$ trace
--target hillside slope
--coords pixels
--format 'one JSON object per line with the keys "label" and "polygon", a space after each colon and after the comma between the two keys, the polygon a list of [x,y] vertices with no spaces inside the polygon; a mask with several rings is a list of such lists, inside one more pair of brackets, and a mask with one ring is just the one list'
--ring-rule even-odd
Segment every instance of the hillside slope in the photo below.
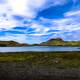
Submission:
{"label": "hillside slope", "polygon": [[80,41],[65,41],[59,38],[55,38],[57,39],[52,39],[46,42],[44,42],[38,45],[42,45],[47,46],[45,45],[50,46],[80,46]]}
{"label": "hillside slope", "polygon": [[28,46],[28,44],[22,44],[12,41],[0,41],[0,46],[2,47],[15,46]]}
{"label": "hillside slope", "polygon": [[0,45],[1,47],[5,47],[12,46],[10,47],[15,46],[80,46],[80,41],[65,41],[59,38],[55,38],[57,39],[51,39],[45,42],[38,44],[31,44],[33,45],[27,44],[23,44],[13,41],[0,41]]}

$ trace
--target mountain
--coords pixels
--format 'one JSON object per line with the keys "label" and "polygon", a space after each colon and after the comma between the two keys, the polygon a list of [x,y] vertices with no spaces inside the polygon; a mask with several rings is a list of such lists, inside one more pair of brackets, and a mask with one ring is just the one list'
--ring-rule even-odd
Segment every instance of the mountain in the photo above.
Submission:
{"label": "mountain", "polygon": [[5,47],[12,46],[10,47],[15,46],[28,46],[28,44],[21,44],[17,42],[13,41],[0,41],[0,45],[1,47]]}
{"label": "mountain", "polygon": [[60,38],[57,38],[53,39],[48,40],[50,41],[44,42],[38,45],[49,46],[80,46],[80,41],[65,41]]}
{"label": "mountain", "polygon": [[27,46],[80,46],[80,41],[64,41],[63,39],[59,38],[53,38],[55,39],[51,39],[45,42],[43,42],[39,44],[35,44],[31,45],[27,44],[23,44],[13,41],[0,41],[0,46],[3,47],[11,47],[20,46],[18,47]]}

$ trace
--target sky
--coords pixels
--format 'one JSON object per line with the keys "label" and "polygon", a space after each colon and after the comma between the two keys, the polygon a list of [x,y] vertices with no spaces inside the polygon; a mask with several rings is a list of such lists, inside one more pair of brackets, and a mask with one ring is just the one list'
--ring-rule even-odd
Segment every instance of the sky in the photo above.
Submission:
{"label": "sky", "polygon": [[61,38],[66,41],[80,41],[80,0],[0,0],[0,41],[15,41],[20,43],[35,44],[36,44],[47,41],[53,38]]}

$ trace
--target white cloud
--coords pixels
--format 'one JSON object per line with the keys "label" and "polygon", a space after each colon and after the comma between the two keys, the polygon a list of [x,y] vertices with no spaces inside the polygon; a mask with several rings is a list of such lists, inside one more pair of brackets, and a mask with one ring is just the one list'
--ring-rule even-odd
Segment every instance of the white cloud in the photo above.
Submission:
{"label": "white cloud", "polygon": [[15,41],[21,43],[25,43],[26,41],[26,35],[16,34],[18,35],[9,35],[1,36],[0,39],[2,41]]}
{"label": "white cloud", "polygon": [[[37,9],[41,8],[41,6],[43,6],[45,4],[46,0],[8,0],[9,5],[11,6],[12,14],[15,14],[25,16],[31,18],[35,17],[36,13],[37,13]],[[36,5],[35,6],[35,4],[36,4]]]}
{"label": "white cloud", "polygon": [[[52,20],[42,19],[43,22],[45,20],[47,24],[48,23],[50,22],[51,25],[50,25],[49,29],[52,30],[59,30],[64,32],[65,31],[69,31],[80,30],[80,18],[79,20],[80,16],[76,15],[79,17],[71,17],[73,16],[63,18],[61,19],[52,19]],[[46,27],[47,27],[47,26],[46,25]]]}
{"label": "white cloud", "polygon": [[64,5],[69,2],[66,0],[48,0],[50,1],[46,0],[46,2],[45,7],[44,5],[42,9],[41,7],[41,11],[43,9],[47,9],[52,6]]}
{"label": "white cloud", "polygon": [[1,16],[0,19],[0,28],[9,29],[17,25],[19,24],[11,18],[9,17],[8,19],[7,17],[5,18]]}
{"label": "white cloud", "polygon": [[74,11],[70,11],[64,14],[65,17],[74,16],[80,16],[80,10],[76,10]]}
{"label": "white cloud", "polygon": [[25,17],[28,21],[29,18],[29,20],[35,17],[36,17],[37,13],[40,8],[43,8],[41,7],[45,4],[46,0],[5,0],[6,2],[5,3],[1,3],[0,6],[0,28],[4,28],[7,29],[13,27],[22,25],[21,24],[21,23],[14,19],[13,16],[13,15],[17,15]]}
{"label": "white cloud", "polygon": [[[12,28],[16,26],[21,26],[21,23],[16,20],[13,19],[13,15],[19,15],[25,17],[27,21],[29,19],[30,20],[32,18],[36,17],[37,14],[39,10],[43,9],[43,8],[51,5],[52,3],[53,6],[58,5],[65,4],[66,2],[66,0],[54,0],[50,1],[46,0],[5,0],[5,3],[0,4],[0,28],[6,28],[4,29]],[[2,15],[6,14],[5,15],[5,16]],[[49,3],[51,4],[46,4]]]}
{"label": "white cloud", "polygon": [[[37,37],[38,41],[39,41],[41,42],[41,41],[45,40],[46,40],[47,37],[46,36],[52,35],[54,37],[60,36],[62,37],[66,36],[66,35],[63,35],[65,32],[70,32],[67,35],[68,36],[73,34],[70,33],[73,31],[75,31],[80,30],[80,10],[72,11],[70,11],[64,14],[64,18],[60,19],[48,19],[41,17],[39,21],[33,20],[37,15],[38,11],[42,10],[43,9],[47,8],[51,6],[63,5],[67,3],[67,0],[48,0],[50,1],[46,0],[4,0],[7,2],[3,3],[0,3],[0,29],[5,29],[5,31],[12,30],[11,34],[6,32],[4,36],[0,36],[0,40],[13,40],[21,43],[25,43],[26,41],[30,41],[26,39],[34,40],[33,44],[38,42],[34,39]],[[18,21],[13,18],[13,15],[17,15],[21,16],[25,18],[24,20],[28,21],[30,23],[24,24],[22,23],[23,21],[22,22]],[[15,27],[17,26],[28,27],[24,30],[21,30],[13,29],[11,28]],[[21,34],[14,34],[14,31],[22,31],[25,33]],[[45,39],[42,37],[43,35],[45,38]],[[74,0],[74,4],[75,2],[75,0]],[[40,41],[39,38],[40,39],[42,40]],[[46,24],[48,23],[49,25]]]}

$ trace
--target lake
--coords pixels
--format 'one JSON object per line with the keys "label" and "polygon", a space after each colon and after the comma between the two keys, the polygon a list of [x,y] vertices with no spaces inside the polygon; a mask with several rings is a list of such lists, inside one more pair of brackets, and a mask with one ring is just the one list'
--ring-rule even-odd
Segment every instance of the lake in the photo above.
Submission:
{"label": "lake", "polygon": [[76,47],[62,46],[29,46],[25,47],[0,47],[0,52],[29,52],[27,51],[36,52],[54,52],[59,51],[57,52],[66,51],[80,51],[80,47]]}

